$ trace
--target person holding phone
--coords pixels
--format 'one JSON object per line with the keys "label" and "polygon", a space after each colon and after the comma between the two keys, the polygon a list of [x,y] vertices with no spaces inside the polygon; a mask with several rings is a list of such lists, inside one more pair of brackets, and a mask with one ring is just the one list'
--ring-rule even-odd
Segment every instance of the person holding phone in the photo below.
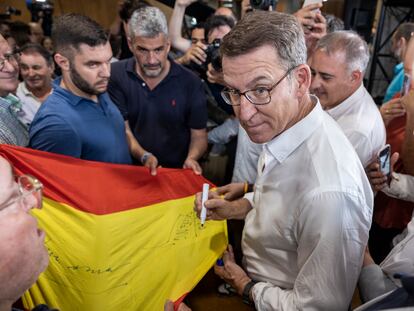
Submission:
{"label": "person holding phone", "polygon": [[369,61],[369,53],[367,44],[359,35],[351,31],[339,31],[328,34],[317,43],[314,53],[308,61],[311,69],[312,77],[310,92],[318,97],[324,110],[338,123],[356,151],[364,168],[368,165],[385,144],[386,136],[384,124],[379,111],[373,99],[363,85],[363,77]]}

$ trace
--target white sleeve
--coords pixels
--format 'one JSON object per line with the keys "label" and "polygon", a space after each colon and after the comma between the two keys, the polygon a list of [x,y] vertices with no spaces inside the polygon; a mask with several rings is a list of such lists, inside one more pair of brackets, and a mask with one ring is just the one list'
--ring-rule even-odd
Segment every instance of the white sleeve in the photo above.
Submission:
{"label": "white sleeve", "polygon": [[389,187],[384,188],[382,191],[389,196],[397,198],[403,200],[407,201],[414,202],[414,176],[403,174],[393,173],[393,178]]}
{"label": "white sleeve", "polygon": [[367,206],[362,196],[333,191],[317,194],[304,200],[303,206],[296,222],[295,237],[297,244],[297,276],[292,289],[284,289],[265,282],[259,282],[252,289],[252,294],[257,310],[347,310],[352,298],[362,264],[364,250],[367,243],[372,214],[372,207]]}

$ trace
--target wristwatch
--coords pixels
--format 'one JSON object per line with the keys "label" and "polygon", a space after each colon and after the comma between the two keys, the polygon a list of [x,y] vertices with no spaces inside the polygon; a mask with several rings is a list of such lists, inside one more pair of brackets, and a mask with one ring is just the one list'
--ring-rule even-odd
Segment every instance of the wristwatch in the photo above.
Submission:
{"label": "wristwatch", "polygon": [[243,290],[242,297],[242,301],[246,304],[251,306],[255,304],[254,303],[252,299],[250,297],[250,292],[252,288],[256,283],[255,281],[251,280],[250,282],[246,284]]}
{"label": "wristwatch", "polygon": [[142,156],[141,159],[141,163],[144,165],[148,159],[148,158],[153,154],[149,152],[145,152]]}

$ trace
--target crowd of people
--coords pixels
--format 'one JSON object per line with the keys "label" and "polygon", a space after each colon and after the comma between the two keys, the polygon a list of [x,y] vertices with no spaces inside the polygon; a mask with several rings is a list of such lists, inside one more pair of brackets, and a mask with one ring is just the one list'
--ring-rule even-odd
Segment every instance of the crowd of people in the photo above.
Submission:
{"label": "crowd of people", "polygon": [[[395,76],[384,96],[384,103],[378,107],[362,82],[370,59],[368,44],[356,33],[346,29],[339,18],[321,13],[322,4],[310,4],[291,14],[253,9],[243,0],[242,15],[239,21],[230,8],[220,8],[204,22],[196,24],[187,38],[182,32],[185,10],[196,0],[177,0],[169,22],[161,10],[142,1],[121,1],[118,18],[109,31],[87,16],[71,13],[54,18],[51,38],[45,37],[38,23],[0,23],[0,143],[26,147],[93,161],[145,166],[154,177],[160,167],[190,169],[197,175],[203,174],[203,162],[210,152],[226,152],[230,158],[228,183],[211,192],[205,204],[207,220],[229,220],[230,245],[223,255],[223,264],[214,265],[214,271],[226,284],[226,289],[240,295],[244,301],[259,310],[348,310],[358,283],[363,303],[402,287],[399,275],[414,275],[413,213],[414,169],[414,84],[412,79],[414,58],[414,23],[403,23],[394,31],[391,48],[396,58]],[[41,206],[41,182],[34,177],[24,175],[15,180],[10,163],[0,157],[0,228],[5,238],[0,243],[0,274],[0,310],[10,310],[11,306],[47,266],[44,238],[29,210]],[[389,177],[381,170],[378,156],[387,143],[391,147],[390,164],[393,172]],[[194,209],[198,216],[202,209],[200,192],[195,198]],[[242,230],[231,225],[232,221],[242,221]],[[169,300],[164,310],[174,309]],[[183,302],[179,310],[190,310]]]}

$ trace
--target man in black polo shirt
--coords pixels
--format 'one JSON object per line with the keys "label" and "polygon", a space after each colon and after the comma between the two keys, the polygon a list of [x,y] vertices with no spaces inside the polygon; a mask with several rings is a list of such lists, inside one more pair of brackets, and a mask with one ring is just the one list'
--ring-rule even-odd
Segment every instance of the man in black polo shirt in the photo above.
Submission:
{"label": "man in black polo shirt", "polygon": [[131,153],[137,159],[141,159],[142,164],[150,169],[151,174],[155,175],[157,166],[176,168],[190,168],[197,174],[201,174],[201,168],[197,161],[206,151],[207,145],[206,123],[207,119],[206,101],[201,81],[190,71],[168,59],[170,44],[166,19],[164,15],[157,7],[145,7],[134,12],[127,26],[128,44],[135,57],[112,64],[112,72],[108,90],[110,95],[119,108],[125,120],[127,135]]}

